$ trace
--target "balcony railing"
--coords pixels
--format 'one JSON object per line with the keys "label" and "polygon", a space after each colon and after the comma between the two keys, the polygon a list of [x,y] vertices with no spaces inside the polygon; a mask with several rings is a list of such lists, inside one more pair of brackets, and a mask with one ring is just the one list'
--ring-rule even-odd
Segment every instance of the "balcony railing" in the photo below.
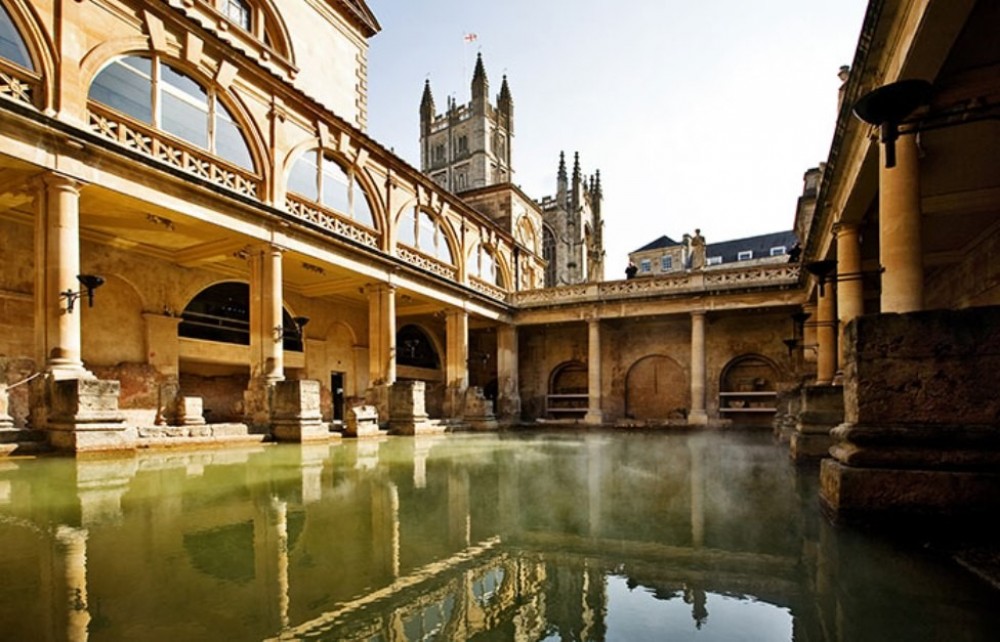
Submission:
{"label": "balcony railing", "polygon": [[402,245],[397,245],[396,252],[399,258],[413,265],[457,282],[457,268],[451,265],[447,264],[425,255],[417,251]]}
{"label": "balcony railing", "polygon": [[331,210],[321,207],[318,203],[289,194],[286,197],[286,211],[296,218],[319,227],[334,234],[375,249],[379,249],[379,240],[377,234],[368,228]]}
{"label": "balcony railing", "polygon": [[513,296],[513,304],[525,308],[583,302],[617,300],[652,296],[709,293],[790,286],[798,283],[800,269],[798,264],[783,263],[745,267],[711,268],[699,271],[683,272],[652,277],[641,277],[625,280],[566,286],[517,292]]}
{"label": "balcony railing", "polygon": [[259,198],[262,192],[262,179],[252,173],[233,166],[205,151],[172,138],[155,129],[122,116],[92,101],[89,105],[89,123],[93,131],[124,146],[164,163],[205,179],[234,192],[254,198]]}
{"label": "balcony railing", "polygon": [[24,104],[35,106],[35,100],[40,82],[40,78],[33,74],[9,64],[5,64],[0,59],[0,95]]}
{"label": "balcony railing", "polygon": [[469,277],[469,285],[475,290],[494,299],[502,301],[506,300],[507,292],[500,287],[483,280],[476,277]]}

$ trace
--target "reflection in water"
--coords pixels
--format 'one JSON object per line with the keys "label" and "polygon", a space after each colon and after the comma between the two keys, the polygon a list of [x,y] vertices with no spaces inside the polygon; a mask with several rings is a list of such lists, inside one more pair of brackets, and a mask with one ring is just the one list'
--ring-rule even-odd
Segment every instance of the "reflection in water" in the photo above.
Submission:
{"label": "reflection in water", "polygon": [[340,444],[260,446],[245,450],[145,453],[129,458],[9,460],[0,462],[0,638],[16,640],[412,640],[779,640],[993,639],[1000,624],[993,590],[924,552],[903,550],[855,531],[832,528],[816,514],[815,471],[796,471],[767,435],[729,432],[674,435],[590,433],[463,435],[352,441]]}

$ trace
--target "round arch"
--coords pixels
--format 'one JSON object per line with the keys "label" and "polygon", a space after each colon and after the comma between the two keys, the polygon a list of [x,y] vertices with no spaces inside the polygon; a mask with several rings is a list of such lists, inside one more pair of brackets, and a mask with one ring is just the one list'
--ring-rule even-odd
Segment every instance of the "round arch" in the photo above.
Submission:
{"label": "round arch", "polygon": [[538,233],[531,219],[526,214],[522,214],[517,221],[515,229],[518,238],[532,253],[539,254],[538,239]]}
{"label": "round arch", "polygon": [[[266,198],[272,170],[266,160],[264,136],[240,97],[229,88],[221,86],[211,75],[213,70],[202,67],[165,51],[151,48],[148,39],[136,36],[104,42],[90,50],[81,61],[81,81],[90,102],[90,93],[98,76],[117,60],[129,57],[133,57],[156,61],[175,71],[185,74],[204,91],[211,92],[235,122],[243,141],[252,166],[249,171],[261,177],[265,193],[257,195],[262,201]],[[234,162],[213,151],[216,156],[227,162]],[[185,141],[189,144],[197,146],[195,142]]]}
{"label": "round arch", "polygon": [[[440,213],[426,206],[417,204],[417,199],[411,199],[407,206],[403,207],[395,217],[392,244],[393,249],[400,244],[415,247],[402,239],[400,233],[405,216],[415,216],[421,213],[426,214],[435,225],[443,234],[446,246],[451,256],[450,264],[456,268],[459,275],[465,274],[466,261],[458,237],[449,220]],[[418,251],[428,254],[429,253],[417,246]]]}
{"label": "round arch", "polygon": [[641,358],[634,362],[627,372],[625,383],[625,416],[632,419],[659,420],[684,417],[690,405],[690,387],[684,368],[667,355],[653,354]]}
{"label": "round arch", "polygon": [[555,395],[566,394],[584,394],[588,392],[588,369],[586,363],[578,360],[570,360],[557,365],[551,372],[549,376],[548,388],[549,394]]}
{"label": "round arch", "polygon": [[[178,325],[178,336],[209,341],[242,345],[250,345],[250,285],[243,281],[222,281],[203,288],[187,302],[180,316],[181,321]],[[293,315],[283,302],[282,307],[283,348],[287,351],[302,352],[304,338]]]}
{"label": "round arch", "polygon": [[380,246],[385,243],[384,239],[387,235],[387,218],[385,205],[380,196],[376,185],[369,172],[338,151],[324,148],[321,141],[317,138],[311,138],[298,143],[289,150],[280,167],[276,172],[280,178],[286,194],[290,191],[289,187],[295,164],[307,153],[314,152],[332,160],[339,165],[342,170],[356,181],[362,192],[368,207],[374,227],[380,238]]}
{"label": "round arch", "polygon": [[[465,274],[468,276],[475,276],[480,279],[502,288],[507,289],[513,289],[510,274],[510,270],[504,257],[495,246],[483,241],[473,244],[463,258],[465,265]],[[475,256],[477,250],[486,253],[492,261],[496,271],[495,276],[495,281],[491,281],[479,274],[473,274],[473,268],[479,259]]]}
{"label": "round arch", "polygon": [[432,370],[440,370],[442,366],[442,355],[445,354],[444,348],[437,340],[434,334],[421,324],[417,323],[408,323],[398,329],[396,335],[396,358],[397,366],[406,366]]}
{"label": "round arch", "polygon": [[748,353],[734,357],[721,370],[719,392],[772,392],[777,389],[777,385],[781,378],[781,369],[771,358],[755,353]]}
{"label": "round arch", "polygon": [[36,108],[44,110],[50,108],[52,104],[56,51],[54,43],[45,30],[34,6],[25,0],[0,0],[0,3],[9,15],[18,34],[22,39],[33,67],[31,71],[37,79],[39,95],[32,97],[32,103]]}

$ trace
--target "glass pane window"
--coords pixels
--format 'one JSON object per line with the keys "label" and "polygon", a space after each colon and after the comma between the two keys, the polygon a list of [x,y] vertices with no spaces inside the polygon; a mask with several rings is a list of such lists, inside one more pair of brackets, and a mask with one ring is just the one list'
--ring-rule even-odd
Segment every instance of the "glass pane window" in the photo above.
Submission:
{"label": "glass pane window", "polygon": [[222,104],[216,100],[215,107],[215,153],[226,160],[251,171],[253,170],[253,162],[239,126]]}
{"label": "glass pane window", "polygon": [[349,190],[351,182],[348,176],[340,165],[325,156],[322,160],[321,198],[322,204],[350,217],[351,211]]}
{"label": "glass pane window", "polygon": [[365,192],[356,178],[353,181],[351,197],[353,218],[360,223],[372,228],[376,228],[370,206],[367,200]]}
{"label": "glass pane window", "polygon": [[247,3],[242,0],[225,0],[224,5],[224,12],[229,19],[242,28],[247,31],[251,31],[251,10]]}
{"label": "glass pane window", "polygon": [[314,201],[319,201],[317,155],[314,151],[301,155],[295,162],[290,173],[288,181],[288,190]]}
{"label": "glass pane window", "polygon": [[414,210],[409,210],[402,215],[399,222],[397,237],[397,243],[404,244],[416,248],[416,222]]}
{"label": "glass pane window", "polygon": [[135,57],[128,57],[114,61],[98,74],[91,86],[89,96],[93,100],[142,122],[153,124],[153,103],[151,67],[151,60]]}
{"label": "glass pane window", "polygon": [[128,56],[113,61],[97,75],[90,88],[89,95],[90,99],[145,123],[155,126],[172,135],[217,155],[225,160],[249,170],[253,171],[253,159],[241,128],[214,91],[206,90],[197,80],[162,62],[135,56]]}
{"label": "glass pane window", "polygon": [[24,41],[16,27],[11,17],[4,6],[0,3],[0,57],[28,69],[34,69],[31,59]]}
{"label": "glass pane window", "polygon": [[651,261],[648,259],[643,259],[640,263],[640,271],[646,273],[651,272]]}

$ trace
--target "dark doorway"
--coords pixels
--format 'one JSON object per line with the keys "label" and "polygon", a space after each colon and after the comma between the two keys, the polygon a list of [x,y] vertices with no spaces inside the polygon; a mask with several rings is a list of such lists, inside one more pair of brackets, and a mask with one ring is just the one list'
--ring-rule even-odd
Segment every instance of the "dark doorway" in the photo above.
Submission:
{"label": "dark doorway", "polygon": [[341,372],[331,372],[331,386],[333,413],[333,421],[344,421],[344,416],[345,394],[344,395],[345,377],[345,373]]}

